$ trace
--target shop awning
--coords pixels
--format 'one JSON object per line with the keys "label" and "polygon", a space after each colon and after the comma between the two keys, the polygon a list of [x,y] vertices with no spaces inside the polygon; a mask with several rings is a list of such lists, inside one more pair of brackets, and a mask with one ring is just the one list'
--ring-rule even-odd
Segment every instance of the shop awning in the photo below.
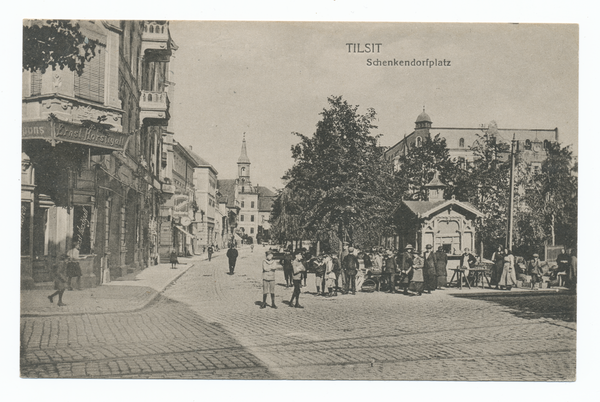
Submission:
{"label": "shop awning", "polygon": [[188,232],[180,226],[176,225],[175,224],[175,228],[186,235],[187,236],[193,239],[196,237],[192,234]]}

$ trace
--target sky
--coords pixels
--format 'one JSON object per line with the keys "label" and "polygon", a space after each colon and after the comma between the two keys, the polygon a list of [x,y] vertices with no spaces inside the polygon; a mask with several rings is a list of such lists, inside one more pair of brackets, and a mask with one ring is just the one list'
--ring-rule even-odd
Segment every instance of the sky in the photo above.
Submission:
{"label": "sky", "polygon": [[[477,127],[495,120],[500,128],[558,128],[561,142],[578,152],[578,26],[574,24],[498,24],[307,22],[170,21],[171,35],[178,47],[170,64],[175,93],[171,108],[175,138],[209,161],[219,171],[219,178],[235,178],[243,132],[246,136],[253,183],[275,188],[283,187],[282,176],[293,164],[290,148],[299,140],[292,132],[312,135],[329,96],[340,95],[362,113],[373,107],[377,113],[377,129],[372,134],[382,134],[380,145],[391,146],[413,130],[416,117],[425,109],[436,127]],[[439,60],[447,66],[368,66],[368,60]],[[376,43],[378,52],[366,53],[352,52],[356,48],[348,43],[359,44]]]}

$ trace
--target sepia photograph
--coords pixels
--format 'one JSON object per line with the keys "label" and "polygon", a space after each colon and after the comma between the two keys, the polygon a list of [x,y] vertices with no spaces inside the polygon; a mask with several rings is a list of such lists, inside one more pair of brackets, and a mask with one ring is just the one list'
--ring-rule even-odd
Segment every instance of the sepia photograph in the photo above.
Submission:
{"label": "sepia photograph", "polygon": [[577,23],[443,23],[421,22],[96,19],[26,18],[22,20],[22,121],[20,185],[20,248],[20,266],[19,375],[21,379],[316,380],[553,383],[572,383],[578,379],[577,334],[580,28]]}

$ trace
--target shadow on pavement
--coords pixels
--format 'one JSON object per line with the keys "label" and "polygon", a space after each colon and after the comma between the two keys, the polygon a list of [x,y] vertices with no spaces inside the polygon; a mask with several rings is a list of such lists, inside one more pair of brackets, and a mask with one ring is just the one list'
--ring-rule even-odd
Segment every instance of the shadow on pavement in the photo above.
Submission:
{"label": "shadow on pavement", "polygon": [[506,307],[508,311],[518,317],[526,319],[534,319],[547,318],[569,322],[576,322],[576,294],[571,292],[564,292],[560,293],[539,293],[517,294],[504,293],[496,295],[484,294],[453,294],[454,297],[479,300],[500,305]]}

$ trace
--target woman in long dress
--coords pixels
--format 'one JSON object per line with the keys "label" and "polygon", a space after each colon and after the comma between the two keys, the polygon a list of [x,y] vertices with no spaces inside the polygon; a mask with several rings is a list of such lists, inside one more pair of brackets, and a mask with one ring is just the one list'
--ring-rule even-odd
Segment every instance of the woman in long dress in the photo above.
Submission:
{"label": "woman in long dress", "polygon": [[490,286],[495,286],[496,289],[498,289],[499,283],[502,276],[503,269],[504,265],[504,259],[505,255],[506,255],[502,246],[499,246],[496,252],[492,256],[492,260],[494,263],[491,276]]}
{"label": "woman in long dress", "polygon": [[504,263],[503,268],[502,275],[500,279],[499,284],[501,288],[506,288],[506,290],[511,290],[512,287],[517,285],[516,273],[515,270],[514,257],[511,250],[507,250],[504,259]]}

